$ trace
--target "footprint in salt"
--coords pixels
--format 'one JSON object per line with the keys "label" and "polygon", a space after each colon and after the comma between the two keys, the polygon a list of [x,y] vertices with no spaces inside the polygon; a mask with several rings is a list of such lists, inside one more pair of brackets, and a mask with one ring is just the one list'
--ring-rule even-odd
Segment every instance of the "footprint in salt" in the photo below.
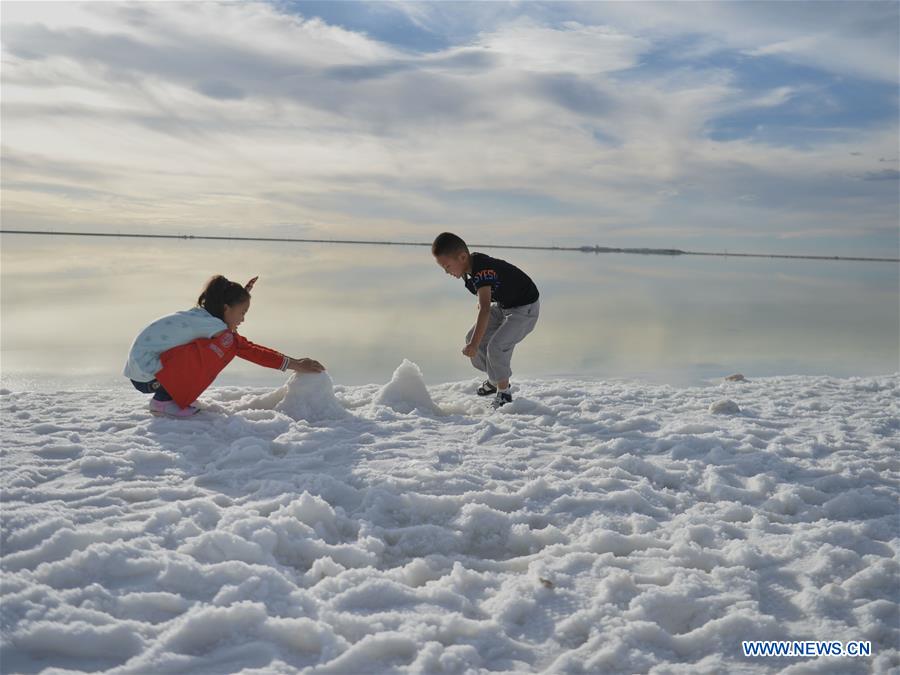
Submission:
{"label": "footprint in salt", "polygon": [[325,372],[320,373],[294,373],[285,385],[280,391],[284,391],[284,397],[274,406],[276,410],[285,414],[295,420],[305,420],[310,422],[347,417],[348,412],[335,397],[332,378]]}
{"label": "footprint in salt", "polygon": [[429,414],[441,414],[440,408],[433,402],[425,384],[422,373],[418,365],[405,358],[394,372],[391,381],[381,388],[373,401],[377,404],[384,405],[400,413],[410,413],[416,410]]}

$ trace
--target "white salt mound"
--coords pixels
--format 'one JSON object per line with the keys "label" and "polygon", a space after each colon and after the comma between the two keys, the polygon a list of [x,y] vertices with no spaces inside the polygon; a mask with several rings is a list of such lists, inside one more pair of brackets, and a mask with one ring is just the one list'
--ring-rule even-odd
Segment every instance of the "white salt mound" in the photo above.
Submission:
{"label": "white salt mound", "polygon": [[[743,415],[711,417],[710,404],[732,396],[707,387],[676,387],[629,381],[519,380],[529,395],[512,414],[487,412],[468,381],[428,386],[431,396],[453,415],[402,414],[372,402],[380,386],[334,387],[354,407],[337,421],[293,421],[287,414],[314,416],[334,407],[327,375],[300,375],[277,390],[213,387],[203,395],[212,412],[186,421],[153,417],[126,384],[94,390],[0,391],[0,673],[254,674],[511,673],[823,673],[855,675],[896,672],[900,659],[900,538],[897,533],[900,374],[872,378],[762,377],[739,387]],[[742,640],[870,640],[869,657],[744,658]],[[412,364],[403,364],[385,394],[420,405],[428,403]]]}
{"label": "white salt mound", "polygon": [[317,421],[344,417],[347,413],[345,409],[337,400],[334,394],[332,378],[325,372],[320,373],[294,373],[287,383],[280,391],[284,391],[284,398],[275,405],[275,410],[282,412],[295,420]]}
{"label": "white salt mound", "polygon": [[740,414],[741,410],[737,403],[729,399],[722,399],[710,405],[709,412],[713,414],[730,415]]}
{"label": "white salt mound", "polygon": [[391,381],[382,388],[375,398],[375,403],[387,406],[398,412],[409,413],[417,409],[424,412],[433,413],[439,413],[440,409],[432,400],[424,381],[422,373],[418,365],[405,358],[394,372]]}

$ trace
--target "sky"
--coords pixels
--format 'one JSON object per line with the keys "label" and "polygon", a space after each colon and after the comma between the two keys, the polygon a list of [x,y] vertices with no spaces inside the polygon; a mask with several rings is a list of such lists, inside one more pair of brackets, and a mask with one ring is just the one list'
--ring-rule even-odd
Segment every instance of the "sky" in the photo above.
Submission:
{"label": "sky", "polygon": [[2,219],[4,228],[428,241],[445,229],[478,243],[671,247],[705,251],[897,256],[900,207],[898,2],[462,2],[78,3],[4,2],[0,11],[2,26]]}

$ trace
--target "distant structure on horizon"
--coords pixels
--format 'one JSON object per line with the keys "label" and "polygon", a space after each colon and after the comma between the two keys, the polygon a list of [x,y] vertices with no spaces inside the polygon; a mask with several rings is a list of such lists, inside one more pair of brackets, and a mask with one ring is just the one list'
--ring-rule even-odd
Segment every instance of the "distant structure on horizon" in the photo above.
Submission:
{"label": "distant structure on horizon", "polygon": [[[678,249],[663,249],[641,248],[626,248],[604,247],[597,245],[593,246],[582,246],[578,248],[579,251],[598,254],[601,253],[627,253],[631,254],[682,255],[691,253]],[[727,253],[715,255],[729,255]]]}

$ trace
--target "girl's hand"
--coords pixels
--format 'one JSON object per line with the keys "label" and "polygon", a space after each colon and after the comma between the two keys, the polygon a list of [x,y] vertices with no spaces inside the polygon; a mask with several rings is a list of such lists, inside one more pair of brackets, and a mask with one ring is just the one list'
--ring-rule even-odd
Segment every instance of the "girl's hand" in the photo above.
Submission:
{"label": "girl's hand", "polygon": [[244,287],[247,292],[250,292],[255,284],[259,277],[255,276],[250,280],[246,283]]}
{"label": "girl's hand", "polygon": [[322,364],[315,360],[307,358],[295,359],[291,358],[287,368],[300,373],[318,373],[324,371],[325,368]]}
{"label": "girl's hand", "polygon": [[473,343],[468,343],[462,351],[462,354],[470,358],[472,358],[477,354],[478,346]]}

